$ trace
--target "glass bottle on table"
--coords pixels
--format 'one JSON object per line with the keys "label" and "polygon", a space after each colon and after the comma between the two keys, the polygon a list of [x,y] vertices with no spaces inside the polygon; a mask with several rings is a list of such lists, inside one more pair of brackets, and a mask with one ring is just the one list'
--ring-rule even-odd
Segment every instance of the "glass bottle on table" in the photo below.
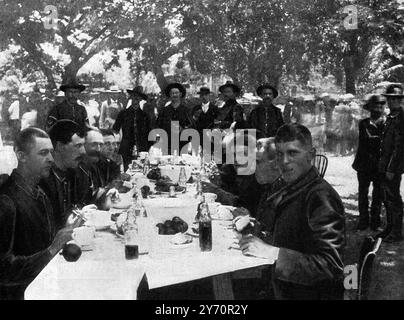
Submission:
{"label": "glass bottle on table", "polygon": [[143,172],[143,176],[144,175],[146,176],[150,169],[150,161],[148,156],[147,154],[144,162]]}
{"label": "glass bottle on table", "polygon": [[202,197],[202,201],[198,206],[198,213],[199,217],[198,221],[199,225],[199,243],[201,251],[204,252],[211,251],[212,249],[212,221],[209,210],[208,205],[205,201],[204,197]]}
{"label": "glass bottle on table", "polygon": [[137,259],[139,255],[139,231],[136,219],[135,210],[128,210],[126,219],[122,227],[123,228],[125,245],[125,258],[129,260],[133,259]]}
{"label": "glass bottle on table", "polygon": [[186,189],[187,178],[185,170],[186,169],[182,166],[180,169],[180,171],[178,183],[179,186],[182,187]]}

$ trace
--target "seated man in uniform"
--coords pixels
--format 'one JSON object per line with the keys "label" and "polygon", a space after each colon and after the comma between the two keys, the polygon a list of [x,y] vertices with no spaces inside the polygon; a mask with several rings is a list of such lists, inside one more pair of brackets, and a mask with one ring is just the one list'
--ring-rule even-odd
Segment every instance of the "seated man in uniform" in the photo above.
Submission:
{"label": "seated man in uniform", "polygon": [[18,165],[0,188],[0,300],[7,299],[23,299],[25,289],[65,244],[72,239],[71,235],[74,228],[80,225],[81,221],[70,219],[71,223],[65,225],[60,230],[56,227],[50,201],[38,184],[41,178],[45,178],[49,176],[53,159],[52,155],[53,147],[48,135],[40,129],[31,127],[20,132],[16,137],[14,148],[18,161]]}
{"label": "seated man in uniform", "polygon": [[94,130],[90,130],[86,132],[85,139],[85,144],[86,155],[84,161],[85,165],[92,173],[94,180],[95,187],[106,187],[112,183],[112,182],[120,177],[120,169],[118,165],[111,160],[105,157],[101,152],[103,148],[104,144],[104,140],[102,135],[100,131]]}
{"label": "seated man in uniform", "polygon": [[[42,179],[40,184],[51,201],[57,225],[59,226],[65,223],[68,215],[75,206],[79,208],[93,204],[91,207],[102,206],[106,198],[106,189],[95,187],[94,178],[91,172],[86,168],[80,164],[85,157],[84,138],[84,129],[71,120],[60,120],[48,132],[54,148],[54,163],[51,168],[49,177]],[[112,195],[116,190],[110,190]]]}
{"label": "seated man in uniform", "polygon": [[318,172],[312,165],[312,160],[315,155],[310,132],[306,127],[298,124],[288,124],[281,127],[276,134],[275,141],[277,154],[276,159],[286,186],[277,192],[271,194],[262,205],[265,209],[264,215],[260,220],[266,235],[263,240],[251,234],[245,235],[240,239],[240,244],[243,254],[276,260],[271,273],[274,293],[276,299],[340,299],[343,295],[343,266],[342,257],[345,238],[345,230],[344,209],[340,198],[336,191],[324,180],[319,176]]}
{"label": "seated man in uniform", "polygon": [[100,131],[103,137],[103,142],[104,142],[103,146],[101,150],[102,155],[114,162],[115,164],[119,166],[121,171],[123,171],[123,161],[122,157],[118,152],[119,150],[120,138],[119,134],[115,134],[112,129],[101,129]]}

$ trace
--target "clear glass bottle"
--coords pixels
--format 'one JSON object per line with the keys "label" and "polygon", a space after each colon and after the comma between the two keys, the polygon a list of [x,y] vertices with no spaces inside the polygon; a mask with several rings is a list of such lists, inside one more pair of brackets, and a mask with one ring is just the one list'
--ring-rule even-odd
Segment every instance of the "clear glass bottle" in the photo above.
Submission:
{"label": "clear glass bottle", "polygon": [[135,160],[137,160],[138,156],[138,152],[136,144],[135,144],[133,148],[132,154],[132,158]]}
{"label": "clear glass bottle", "polygon": [[186,174],[185,169],[184,167],[181,167],[180,170],[178,184],[181,188],[182,187],[186,188],[187,178]]}
{"label": "clear glass bottle", "polygon": [[145,175],[146,176],[150,169],[150,161],[148,156],[147,154],[144,162],[143,171],[143,175]]}
{"label": "clear glass bottle", "polygon": [[212,249],[212,221],[209,210],[208,205],[205,201],[204,197],[202,197],[202,202],[198,205],[199,225],[199,243],[201,251],[204,252],[211,251]]}
{"label": "clear glass bottle", "polygon": [[126,219],[122,227],[123,228],[125,244],[125,258],[129,260],[133,259],[137,259],[139,255],[139,231],[136,219],[135,210],[128,210]]}

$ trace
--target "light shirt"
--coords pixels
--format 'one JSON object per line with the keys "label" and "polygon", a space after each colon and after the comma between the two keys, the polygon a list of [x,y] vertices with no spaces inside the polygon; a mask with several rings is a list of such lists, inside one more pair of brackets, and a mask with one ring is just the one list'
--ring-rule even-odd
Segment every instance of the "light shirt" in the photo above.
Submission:
{"label": "light shirt", "polygon": [[209,102],[205,104],[202,103],[202,111],[205,113],[208,111],[209,107]]}
{"label": "light shirt", "polygon": [[[139,102],[139,106],[142,111],[144,106],[147,102],[146,100],[142,100]],[[127,109],[132,105],[132,101],[130,98],[127,104],[126,109]]]}
{"label": "light shirt", "polygon": [[18,100],[15,100],[10,106],[8,110],[10,120],[19,120],[20,116],[20,104]]}
{"label": "light shirt", "polygon": [[32,110],[32,111],[24,113],[22,116],[21,121],[21,130],[23,130],[29,127],[35,127],[37,124],[37,110]]}
{"label": "light shirt", "polygon": [[89,100],[88,105],[85,106],[87,112],[89,123],[91,126],[95,125],[96,121],[96,117],[97,118],[100,116],[99,105],[97,101],[93,100]]}

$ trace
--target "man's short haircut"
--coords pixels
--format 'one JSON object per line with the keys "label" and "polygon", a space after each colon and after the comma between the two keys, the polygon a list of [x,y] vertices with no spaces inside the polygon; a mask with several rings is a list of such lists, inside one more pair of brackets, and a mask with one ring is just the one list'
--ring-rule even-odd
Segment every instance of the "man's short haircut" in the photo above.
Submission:
{"label": "man's short haircut", "polygon": [[96,132],[101,133],[101,131],[97,128],[88,128],[86,131],[85,129],[84,136],[87,137],[89,132],[93,131]]}
{"label": "man's short haircut", "polygon": [[83,138],[85,134],[85,128],[81,127],[75,122],[71,120],[59,120],[52,126],[48,132],[51,140],[54,147],[56,147],[57,141],[63,144],[67,144],[71,142],[73,135],[77,134],[79,137]]}
{"label": "man's short haircut", "polygon": [[115,138],[115,132],[111,129],[100,129],[100,131],[103,137],[108,136],[114,136]]}
{"label": "man's short haircut", "polygon": [[44,131],[38,128],[32,127],[28,127],[18,133],[14,141],[14,151],[21,151],[27,153],[29,153],[35,142],[35,138],[49,138],[49,135]]}
{"label": "man's short haircut", "polygon": [[289,142],[297,140],[303,145],[307,147],[312,148],[313,144],[312,143],[312,137],[310,132],[308,128],[300,124],[293,123],[295,124],[286,124],[280,127],[277,132],[275,138],[275,143],[280,143]]}

